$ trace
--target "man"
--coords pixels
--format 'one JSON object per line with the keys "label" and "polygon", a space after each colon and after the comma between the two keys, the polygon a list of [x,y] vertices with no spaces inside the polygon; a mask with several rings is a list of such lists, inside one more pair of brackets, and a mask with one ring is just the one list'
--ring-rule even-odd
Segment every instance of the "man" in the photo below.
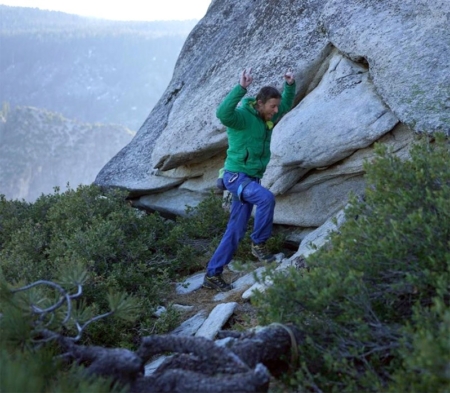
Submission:
{"label": "man", "polygon": [[260,185],[260,181],[270,160],[270,144],[272,132],[275,123],[292,108],[295,95],[295,82],[293,72],[289,69],[284,76],[285,84],[282,95],[276,88],[269,86],[263,87],[255,98],[245,98],[238,108],[238,104],[245,95],[248,87],[253,81],[250,68],[248,72],[245,68],[240,77],[240,81],[225,98],[218,108],[216,114],[220,121],[227,127],[228,143],[227,157],[225,161],[223,176],[223,185],[233,196],[230,216],[226,231],[218,247],[208,264],[203,287],[223,291],[231,290],[233,286],[224,281],[222,277],[223,269],[231,260],[245,234],[254,204],[257,208],[255,214],[254,229],[251,235],[252,243],[252,254],[263,262],[270,263],[276,258],[268,252],[265,243],[271,235],[275,203],[275,197],[270,191]]}

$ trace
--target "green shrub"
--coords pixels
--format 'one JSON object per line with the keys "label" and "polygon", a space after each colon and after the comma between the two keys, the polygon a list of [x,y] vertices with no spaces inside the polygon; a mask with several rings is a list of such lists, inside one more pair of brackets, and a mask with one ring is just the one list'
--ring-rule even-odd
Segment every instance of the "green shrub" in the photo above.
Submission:
{"label": "green shrub", "polygon": [[[0,197],[0,329],[0,353],[1,391],[120,392],[122,388],[105,379],[88,377],[80,367],[67,368],[64,364],[55,361],[53,346],[37,346],[34,340],[40,333],[39,326],[72,337],[77,335],[76,320],[82,325],[96,316],[114,311],[114,316],[97,320],[83,330],[81,343],[109,347],[137,347],[144,335],[167,333],[179,324],[179,314],[169,306],[167,312],[157,319],[152,315],[156,305],[162,304],[178,275],[205,267],[211,247],[223,230],[228,217],[221,207],[221,199],[212,194],[195,208],[187,208],[187,216],[174,221],[164,219],[157,214],[144,214],[131,207],[126,201],[124,192],[113,190],[105,192],[95,186],[80,186],[75,190],[69,189],[62,194],[56,189],[53,195],[43,195],[34,203],[6,200],[4,196]],[[73,300],[70,320],[64,322],[67,307],[43,319],[30,311],[31,303],[45,309],[58,301],[61,293],[45,285],[13,294],[11,290],[41,280],[52,281],[71,293],[77,292],[75,282],[83,285],[82,298]],[[197,243],[208,245],[199,249]]]}
{"label": "green shrub", "polygon": [[[117,190],[103,191],[97,186],[80,186],[76,190],[70,189],[63,193],[56,189],[53,195],[42,195],[34,204],[21,201],[7,201],[3,195],[0,199],[0,266],[7,282],[21,286],[38,280],[56,280],[62,267],[69,271],[80,264],[86,268],[89,274],[84,286],[83,301],[100,315],[108,309],[107,293],[126,291],[138,299],[141,310],[136,322],[119,320],[113,321],[101,321],[89,327],[83,337],[86,343],[93,343],[97,345],[130,347],[138,343],[141,336],[141,330],[146,331],[154,322],[151,316],[156,305],[164,303],[174,281],[180,274],[203,269],[207,261],[209,249],[199,249],[194,246],[199,239],[210,245],[223,228],[227,215],[221,208],[221,199],[212,195],[204,200],[197,208],[187,208],[187,216],[174,221],[164,219],[158,214],[144,214],[131,207],[126,201],[126,192]],[[171,323],[161,324],[158,331],[164,326],[169,330],[175,323],[174,319]]]}
{"label": "green shrub", "polygon": [[402,358],[404,365],[393,373],[393,381],[389,387],[389,392],[446,392],[450,392],[450,361],[449,357],[450,351],[450,308],[443,301],[442,297],[437,297],[434,304],[431,308],[415,307],[412,321],[408,323],[404,331],[405,337],[403,341],[400,354]]}
{"label": "green shrub", "polygon": [[13,288],[5,282],[4,277],[0,276],[0,295],[2,314],[0,321],[0,391],[9,392],[63,392],[90,391],[94,392],[123,391],[121,387],[108,380],[89,375],[83,368],[66,363],[56,342],[54,332],[74,338],[79,337],[87,326],[100,318],[120,318],[124,320],[134,320],[136,308],[135,300],[123,293],[109,293],[108,298],[109,312],[102,316],[94,315],[95,311],[82,301],[76,302],[82,292],[80,289],[86,280],[86,272],[79,266],[71,271],[61,270],[58,283],[40,280],[25,287]]}
{"label": "green shrub", "polygon": [[83,367],[75,366],[68,368],[59,362],[54,362],[54,354],[49,350],[42,350],[31,353],[15,353],[14,355],[0,347],[0,391],[5,392],[54,392],[75,393],[79,392],[106,393],[118,393],[127,391],[118,384],[113,384],[110,380],[89,375],[85,372]]}
{"label": "green shrub", "polygon": [[376,146],[377,158],[373,162],[365,164],[367,184],[364,200],[353,199],[346,213],[347,220],[338,231],[330,236],[330,247],[322,248],[308,258],[309,271],[291,269],[288,274],[282,273],[272,274],[273,286],[255,299],[260,308],[261,323],[292,322],[305,332],[305,340],[299,346],[301,364],[297,371],[285,379],[287,384],[304,391],[376,392],[385,391],[448,392],[450,388],[449,313],[450,253],[450,199],[449,142],[439,135],[435,143],[424,140],[412,149],[410,160],[403,161],[382,146]]}

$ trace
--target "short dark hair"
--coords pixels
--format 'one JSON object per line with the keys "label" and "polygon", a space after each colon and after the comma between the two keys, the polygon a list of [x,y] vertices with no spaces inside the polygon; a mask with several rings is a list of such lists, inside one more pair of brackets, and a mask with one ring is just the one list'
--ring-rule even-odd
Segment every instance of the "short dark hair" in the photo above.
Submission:
{"label": "short dark hair", "polygon": [[266,86],[261,88],[256,97],[257,101],[261,100],[264,104],[269,100],[273,98],[280,99],[281,97],[281,93],[275,88],[271,86]]}

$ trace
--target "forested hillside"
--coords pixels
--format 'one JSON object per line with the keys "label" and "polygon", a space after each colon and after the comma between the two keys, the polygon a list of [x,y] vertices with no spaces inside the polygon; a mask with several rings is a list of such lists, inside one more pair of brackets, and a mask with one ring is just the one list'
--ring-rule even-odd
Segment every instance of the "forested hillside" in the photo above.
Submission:
{"label": "forested hillside", "polygon": [[51,193],[55,187],[65,190],[68,183],[75,187],[81,184],[90,184],[104,164],[117,153],[119,149],[130,141],[134,133],[122,125],[106,124],[90,124],[68,119],[58,114],[38,108],[17,106],[12,110],[4,103],[0,116],[0,194],[4,194],[9,199],[24,199],[28,201],[33,201],[41,195]]}
{"label": "forested hillside", "polygon": [[185,39],[197,21],[119,22],[80,17],[59,12],[0,5],[0,102],[7,102],[13,107],[17,105],[33,106],[60,113],[64,116],[85,122],[118,123],[137,131],[163,92],[171,78],[174,65]]}
{"label": "forested hillside", "polygon": [[0,193],[8,197],[32,201],[42,193],[50,193],[56,185],[64,190],[68,182],[74,187],[80,184],[90,184],[105,163],[130,141],[163,93],[172,76],[172,72],[182,44],[197,21],[120,22],[81,17],[60,12],[40,10],[36,8],[11,7],[0,5],[0,103],[3,107],[0,123],[0,162],[2,169],[0,176]]}

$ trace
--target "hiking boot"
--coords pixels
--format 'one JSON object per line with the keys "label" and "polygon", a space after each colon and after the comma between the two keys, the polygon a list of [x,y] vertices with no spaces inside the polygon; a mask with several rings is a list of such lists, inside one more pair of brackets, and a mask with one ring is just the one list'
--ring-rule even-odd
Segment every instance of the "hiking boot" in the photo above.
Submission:
{"label": "hiking boot", "polygon": [[269,263],[275,261],[275,256],[268,251],[265,243],[256,244],[252,243],[251,249],[252,253],[252,255],[256,257],[260,262]]}
{"label": "hiking boot", "polygon": [[205,275],[204,281],[203,283],[203,287],[210,289],[216,289],[217,291],[224,292],[231,290],[233,288],[231,284],[226,283],[223,279],[221,274],[216,274],[218,275],[209,276]]}

